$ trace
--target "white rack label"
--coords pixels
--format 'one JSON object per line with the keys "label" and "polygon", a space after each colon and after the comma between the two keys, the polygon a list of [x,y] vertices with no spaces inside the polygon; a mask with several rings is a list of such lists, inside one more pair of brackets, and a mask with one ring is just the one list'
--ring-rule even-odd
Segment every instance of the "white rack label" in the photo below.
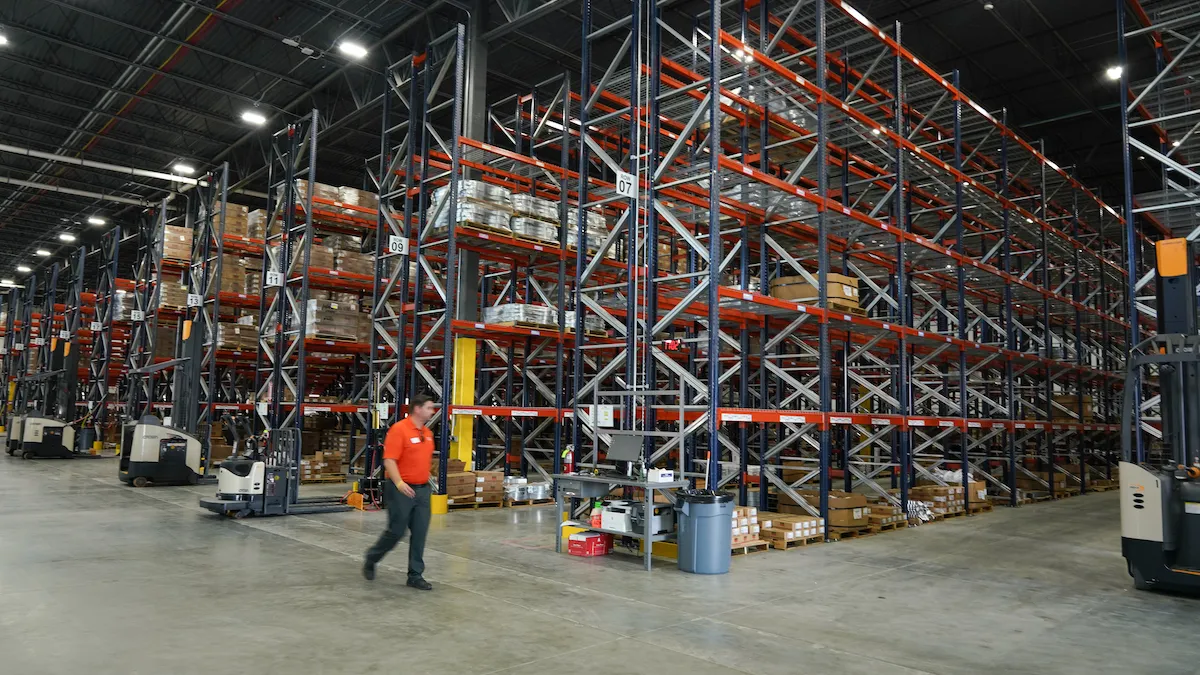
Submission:
{"label": "white rack label", "polygon": [[512,410],[512,417],[536,417],[538,414],[536,410]]}
{"label": "white rack label", "polygon": [[90,330],[93,332],[98,332],[102,330],[103,326],[101,322],[93,321],[90,324]]}
{"label": "white rack label", "polygon": [[265,285],[269,287],[277,287],[282,286],[283,280],[282,274],[277,271],[267,271],[266,276]]}
{"label": "white rack label", "polygon": [[409,241],[404,237],[390,234],[388,242],[388,251],[393,254],[408,255],[409,253]]}
{"label": "white rack label", "polygon": [[727,414],[722,414],[721,420],[725,422],[747,422],[752,421],[752,416],[748,414],[725,413]]}
{"label": "white rack label", "polygon": [[256,410],[258,414],[264,416],[268,414],[268,402],[256,402]]}
{"label": "white rack label", "polygon": [[788,415],[780,415],[780,423],[793,423],[804,424],[807,422],[806,417],[802,416]]}
{"label": "white rack label", "polygon": [[25,345],[21,343],[17,343],[13,345],[13,350],[16,351],[22,351],[25,349]]}
{"label": "white rack label", "polygon": [[110,394],[114,394],[118,393],[118,386],[114,385],[110,385],[109,387],[108,385],[108,393]]}
{"label": "white rack label", "polygon": [[200,307],[203,303],[203,298],[200,294],[192,293],[187,294],[187,307]]}
{"label": "white rack label", "polygon": [[925,420],[914,419],[909,421],[909,426],[925,426]]}
{"label": "white rack label", "polygon": [[849,417],[830,417],[830,424],[851,424],[853,419]]}
{"label": "white rack label", "polygon": [[618,195],[631,199],[637,197],[638,187],[636,177],[632,174],[622,172],[618,172],[616,176],[616,191]]}
{"label": "white rack label", "polygon": [[39,338],[31,338],[31,345],[37,347],[44,346],[44,342],[43,338],[37,337]]}
{"label": "white rack label", "polygon": [[58,335],[59,339],[65,340],[69,339],[70,335],[69,331],[65,330],[60,330]]}
{"label": "white rack label", "polygon": [[938,423],[939,427],[954,427],[954,422],[949,420],[940,420]]}
{"label": "white rack label", "polygon": [[456,415],[464,415],[477,416],[482,415],[482,411],[477,409],[465,409],[457,408],[452,411]]}
{"label": "white rack label", "polygon": [[871,425],[876,425],[885,426],[890,424],[890,420],[879,418],[871,418]]}
{"label": "white rack label", "polygon": [[131,321],[145,321],[145,312],[141,310],[131,310]]}

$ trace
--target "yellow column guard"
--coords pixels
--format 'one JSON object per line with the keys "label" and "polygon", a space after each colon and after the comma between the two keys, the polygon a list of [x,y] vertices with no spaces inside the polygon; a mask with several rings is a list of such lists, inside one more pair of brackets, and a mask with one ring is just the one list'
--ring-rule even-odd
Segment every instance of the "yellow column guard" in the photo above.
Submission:
{"label": "yellow column guard", "polygon": [[[454,381],[450,400],[451,406],[470,406],[475,404],[476,365],[477,339],[460,337],[455,340],[453,369]],[[462,461],[467,465],[468,469],[472,469],[474,417],[465,416],[451,416],[451,433],[454,438],[451,442],[448,457]]]}

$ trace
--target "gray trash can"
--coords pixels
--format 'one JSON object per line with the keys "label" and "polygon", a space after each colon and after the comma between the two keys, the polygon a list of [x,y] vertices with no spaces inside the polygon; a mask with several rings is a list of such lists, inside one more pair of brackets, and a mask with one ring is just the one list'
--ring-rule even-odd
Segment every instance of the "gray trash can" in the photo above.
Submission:
{"label": "gray trash can", "polygon": [[679,570],[700,574],[726,574],[730,567],[731,557],[733,496],[729,494],[694,490],[683,490],[676,493],[680,500],[677,509],[679,514],[677,538]]}

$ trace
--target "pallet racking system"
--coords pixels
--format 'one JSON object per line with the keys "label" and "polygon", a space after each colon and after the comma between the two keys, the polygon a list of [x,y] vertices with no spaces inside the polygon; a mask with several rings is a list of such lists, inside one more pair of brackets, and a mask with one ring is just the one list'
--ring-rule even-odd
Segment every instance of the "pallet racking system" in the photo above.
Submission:
{"label": "pallet racking system", "polygon": [[[703,465],[709,484],[737,486],[742,501],[767,506],[768,489],[754,490],[755,479],[812,512],[824,511],[832,488],[869,490],[900,506],[916,480],[945,485],[951,478],[936,470],[969,466],[1011,505],[1025,497],[1017,483],[1038,485],[1050,496],[1087,490],[1089,480],[1111,477],[1119,386],[1132,329],[1124,305],[1145,261],[1136,254],[1122,265],[1130,245],[1121,215],[1005,124],[1005,113],[986,111],[960,90],[956,73],[941,75],[902,46],[900,25],[879,27],[844,2],[748,2],[712,5],[687,32],[662,20],[653,2],[630,2],[630,16],[597,27],[585,2],[583,68],[577,89],[567,77],[487,108],[488,129],[467,129],[470,73],[464,27],[393,68],[393,98],[406,107],[403,131],[385,116],[381,172],[400,176],[387,192],[404,200],[403,217],[386,219],[386,236],[409,240],[417,277],[431,279],[434,293],[414,293],[396,254],[383,284],[401,298],[377,315],[378,335],[399,335],[388,361],[377,364],[393,383],[375,399],[390,400],[421,385],[445,396],[454,425],[441,429],[443,448],[476,436],[473,448],[443,454],[492,467],[511,454],[514,434],[525,462],[553,472],[566,442],[593,459],[608,439],[594,416],[610,391],[645,392],[614,404],[618,427],[682,430],[677,439],[648,443],[647,458],[691,472]],[[558,201],[563,244],[568,228],[579,243],[573,252],[459,222],[456,184],[470,179]],[[537,327],[494,326],[474,318],[474,308],[511,299],[579,310],[557,333]],[[773,280],[798,276],[816,290],[806,299],[783,299],[769,293]],[[862,290],[857,308],[829,296],[830,275],[845,275]],[[610,63],[592,63],[593,42],[625,35]],[[587,212],[603,214],[610,229],[601,241],[588,241]],[[609,337],[587,336],[588,318],[602,320]],[[443,208],[456,226],[430,237]],[[557,350],[553,361],[521,363],[547,351],[543,341]],[[684,400],[665,401],[654,392],[682,389]],[[809,506],[801,491],[819,491],[819,504]],[[451,188],[445,201],[430,198],[443,184]],[[409,358],[410,383],[395,379]],[[483,439],[504,438],[499,455]]]}
{"label": "pallet racking system", "polygon": [[[1117,3],[1119,51],[1122,66],[1121,89],[1124,98],[1121,110],[1125,191],[1124,209],[1129,220],[1136,219],[1156,234],[1193,239],[1200,235],[1200,201],[1194,191],[1200,177],[1187,159],[1197,146],[1198,113],[1200,109],[1191,96],[1191,81],[1200,66],[1200,61],[1192,51],[1200,34],[1200,6],[1178,0],[1132,0]],[[1155,295],[1154,245],[1151,237],[1134,237],[1138,233],[1130,229],[1126,246],[1135,252],[1127,261],[1129,268],[1129,296],[1135,299],[1130,308],[1131,337],[1135,345],[1146,338],[1158,317]],[[1133,411],[1133,453],[1136,461],[1160,460],[1162,450],[1161,409],[1156,370],[1150,369],[1149,374],[1135,373],[1136,396]],[[1147,77],[1133,82],[1128,56],[1129,49],[1148,45],[1154,52],[1154,71]],[[1137,193],[1134,181],[1135,161],[1151,166],[1159,181],[1153,190]]]}

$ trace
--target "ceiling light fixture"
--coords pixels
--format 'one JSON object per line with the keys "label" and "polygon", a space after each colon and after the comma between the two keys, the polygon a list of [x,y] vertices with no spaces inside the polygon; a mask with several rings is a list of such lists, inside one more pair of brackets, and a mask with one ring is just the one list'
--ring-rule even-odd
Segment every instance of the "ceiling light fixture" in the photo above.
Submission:
{"label": "ceiling light fixture", "polygon": [[988,11],[992,11],[994,8],[994,4],[991,2],[984,2],[983,5],[983,9]]}
{"label": "ceiling light fixture", "polygon": [[28,273],[32,271],[32,268],[26,265],[18,265],[16,268],[17,272],[22,273]]}
{"label": "ceiling light fixture", "polygon": [[76,237],[74,234],[64,232],[58,235],[58,237],[61,241],[69,243],[75,241]]}
{"label": "ceiling light fixture", "polygon": [[182,162],[178,162],[173,166],[173,170],[178,174],[187,175],[191,175],[195,173],[195,168],[192,166]]}
{"label": "ceiling light fixture", "polygon": [[1180,140],[1176,140],[1171,143],[1172,147],[1178,147],[1182,144]]}
{"label": "ceiling light fixture", "polygon": [[338,46],[340,52],[349,57],[355,59],[361,59],[367,56],[368,50],[358,43],[351,41],[342,41]]}
{"label": "ceiling light fixture", "polygon": [[881,130],[877,128],[871,129],[871,133],[876,136],[878,136],[881,134]]}
{"label": "ceiling light fixture", "polygon": [[91,216],[87,218],[87,222],[91,225],[96,226],[102,226],[106,224],[106,220],[104,218],[96,216]]}
{"label": "ceiling light fixture", "polygon": [[36,255],[40,257],[48,257],[52,255],[51,251],[44,249],[36,249]]}
{"label": "ceiling light fixture", "polygon": [[2,34],[0,34],[0,46],[3,46],[8,44],[8,40],[6,36]]}
{"label": "ceiling light fixture", "polygon": [[1108,79],[1114,81],[1120,80],[1123,74],[1123,67],[1118,65],[1119,66],[1111,66],[1106,69],[1105,74]]}
{"label": "ceiling light fixture", "polygon": [[248,110],[241,113],[241,118],[244,122],[258,126],[265,124],[267,120],[265,116],[252,110]]}
{"label": "ceiling light fixture", "polygon": [[10,279],[0,279],[0,286],[10,287],[15,285],[14,281]]}

